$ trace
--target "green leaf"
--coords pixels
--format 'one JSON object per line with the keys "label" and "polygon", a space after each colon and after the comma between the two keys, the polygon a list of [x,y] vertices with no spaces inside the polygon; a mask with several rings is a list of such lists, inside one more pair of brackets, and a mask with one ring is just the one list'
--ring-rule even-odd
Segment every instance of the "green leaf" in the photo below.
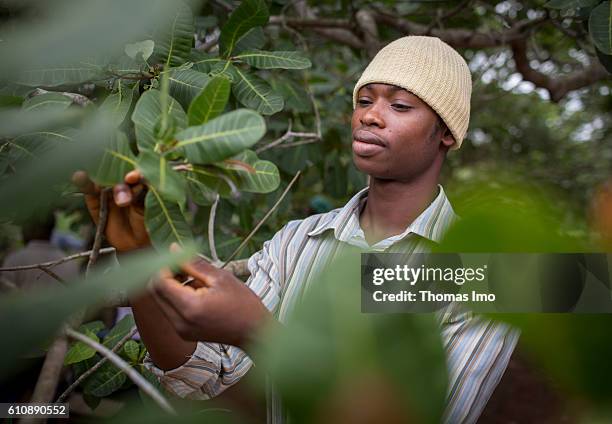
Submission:
{"label": "green leaf", "polygon": [[264,134],[266,129],[263,117],[254,111],[243,109],[239,109],[220,116],[200,126],[190,127],[176,135],[177,144],[175,148],[183,150],[185,155],[191,162],[201,164],[216,162],[232,156],[256,143]]}
{"label": "green leaf", "polygon": [[158,250],[165,251],[172,242],[176,242],[182,245],[192,240],[192,234],[178,203],[164,198],[161,195],[154,187],[150,187],[145,200],[145,224],[151,240],[153,244]]}
{"label": "green leaf", "polygon": [[232,65],[230,65],[227,70],[232,76],[233,82],[232,87],[232,91],[240,103],[249,108],[254,109],[263,114],[270,115],[282,110],[284,105],[284,99],[277,93],[263,80],[257,76]]}
{"label": "green leaf", "polygon": [[612,2],[608,1],[604,1],[592,10],[589,19],[589,32],[597,49],[607,55],[612,55]]}
{"label": "green leaf", "polygon": [[27,86],[34,87],[53,87],[65,85],[75,85],[90,81],[100,80],[104,77],[104,73],[101,68],[93,64],[83,62],[75,65],[67,65],[59,67],[52,67],[44,69],[34,69],[21,72],[14,82]]}
{"label": "green leaf", "polygon": [[286,108],[291,109],[295,111],[304,113],[312,111],[312,105],[307,92],[302,85],[298,84],[293,81],[281,78],[276,78],[270,82],[274,90],[282,95],[284,99]]}
{"label": "green leaf", "polygon": [[96,334],[100,331],[104,329],[105,327],[104,323],[101,321],[98,320],[83,324],[79,327],[78,331],[83,332],[85,332],[85,330],[88,330]]}
{"label": "green leaf", "polygon": [[90,176],[95,183],[101,186],[112,186],[123,182],[125,175],[136,167],[136,159],[130,148],[128,139],[124,133],[120,131],[116,131],[112,137],[110,142],[96,169],[89,172]]}
{"label": "green leaf", "polygon": [[609,73],[612,74],[612,55],[605,55],[597,49],[596,48],[596,53],[598,58],[600,62]]}
{"label": "green leaf", "polygon": [[234,48],[234,55],[241,53],[247,50],[252,50],[261,49],[265,44],[266,40],[264,32],[262,27],[256,27],[251,29],[239,39]]}
{"label": "green leaf", "polygon": [[556,9],[569,9],[579,7],[580,0],[552,0],[543,5],[546,7]]}
{"label": "green leaf", "polygon": [[213,65],[223,61],[217,56],[215,56],[193,49],[192,50],[189,57],[189,61],[192,62],[192,69],[196,70],[200,72],[206,73],[210,72]]}
{"label": "green leaf", "polygon": [[188,108],[192,100],[199,94],[209,81],[209,77],[204,73],[189,69],[174,69],[170,71],[169,78],[169,94],[178,101],[184,109]]}
{"label": "green leaf", "polygon": [[107,113],[116,128],[118,127],[123,123],[132,103],[134,93],[138,88],[137,84],[132,88],[128,88],[124,83],[120,82],[117,85],[118,91],[106,97],[106,98],[100,106],[99,111],[103,113]]}
{"label": "green leaf", "polygon": [[134,327],[135,323],[133,315],[128,314],[117,323],[109,332],[104,339],[103,344],[107,348],[111,349],[124,337],[128,334],[130,330]]}
{"label": "green leaf", "polygon": [[190,105],[188,111],[188,118],[190,126],[203,124],[220,115],[224,110],[228,100],[230,91],[230,81],[222,75],[219,75],[210,80],[204,89],[193,101]]}
{"label": "green leaf", "polygon": [[99,397],[104,397],[109,395],[119,389],[123,385],[127,378],[126,374],[110,362],[105,362],[102,366],[89,377],[85,383],[83,388],[85,393]]}
{"label": "green leaf", "polygon": [[83,393],[83,400],[92,411],[95,410],[100,403],[101,402],[101,398],[87,393]]}
{"label": "green leaf", "polygon": [[[208,206],[213,205],[215,197],[217,193],[222,196],[228,196],[230,192],[229,188],[225,183],[225,187],[221,187],[222,182],[221,179],[213,176],[205,175],[203,177],[199,177],[196,172],[191,173],[187,176],[188,184],[188,191],[191,199],[199,205]],[[195,167],[196,171],[199,167]]]}
{"label": "green leaf", "polygon": [[261,160],[257,157],[256,153],[250,150],[245,150],[231,159],[219,164],[219,166],[226,170],[235,182],[239,190],[258,193],[268,193],[277,189],[280,182],[280,178],[278,169],[272,162]]}
{"label": "green leaf", "polygon": [[131,363],[137,363],[139,359],[140,348],[139,343],[133,340],[130,340],[126,342],[126,343],[123,347],[123,349],[124,353]]}
{"label": "green leaf", "polygon": [[[96,354],[96,350],[93,348],[88,346],[82,342],[76,341],[70,348],[67,353],[64,360],[64,365],[74,364],[90,358]],[[81,332],[91,339],[97,342],[100,340],[92,330],[85,329]]]}
{"label": "green leaf", "polygon": [[134,43],[126,45],[124,50],[127,55],[131,58],[136,60],[141,59],[146,61],[153,53],[155,45],[155,42],[152,40],[145,40],[143,41]]}
{"label": "green leaf", "polygon": [[182,202],[185,198],[186,183],[184,178],[177,172],[173,170],[165,157],[155,152],[149,151],[142,151],[138,158],[138,167],[151,186],[152,185],[165,199],[177,202]]}
{"label": "green leaf", "polygon": [[155,44],[155,52],[154,56],[155,60],[164,63],[166,69],[172,66],[177,66],[183,64],[189,56],[193,42],[193,35],[195,30],[194,23],[194,19],[191,8],[181,1],[176,2],[174,13],[169,16],[169,21],[158,30],[154,38]]}
{"label": "green leaf", "polygon": [[109,72],[117,76],[131,76],[133,77],[142,75],[146,71],[148,70],[148,65],[144,60],[140,59],[133,59],[127,56],[123,55],[114,62],[108,65]]}
{"label": "green leaf", "polygon": [[265,0],[243,0],[240,4],[233,12],[230,17],[221,30],[220,41],[220,52],[226,57],[231,56],[237,41],[252,28],[265,25],[269,17],[268,9]]}
{"label": "green leaf", "polygon": [[36,110],[37,111],[53,109],[54,110],[65,110],[72,104],[72,100],[66,96],[59,93],[51,92],[35,96],[28,99],[23,103],[23,110],[30,111]]}
{"label": "green leaf", "polygon": [[[75,312],[100,302],[119,289],[129,294],[143,289],[148,279],[163,267],[171,266],[189,259],[195,253],[193,248],[186,246],[184,252],[172,253],[167,251],[157,252],[135,252],[123,260],[121,266],[109,271],[104,268],[91,274],[87,282],[80,277],[68,282],[65,288],[41,289],[40,291],[24,293],[9,293],[0,297],[0,332],[11,335],[11,343],[4,344],[0,363],[0,380],[14,372],[21,356],[39,344],[41,340],[47,340],[52,337],[67,318]],[[43,310],[44,317],[40,318]]]}
{"label": "green leaf", "polygon": [[310,60],[299,52],[295,51],[272,51],[250,50],[233,57],[236,59],[242,60],[250,65],[260,69],[272,69],[276,68],[287,69],[302,69],[309,68],[311,64]]}
{"label": "green leaf", "polygon": [[[149,90],[141,96],[136,105],[131,118],[135,125],[137,143],[140,150],[153,150],[157,141],[154,132],[158,119],[162,115],[161,94],[159,90]],[[187,127],[187,118],[185,113],[179,103],[170,97],[167,106],[167,113],[172,117],[177,128],[180,129]]]}

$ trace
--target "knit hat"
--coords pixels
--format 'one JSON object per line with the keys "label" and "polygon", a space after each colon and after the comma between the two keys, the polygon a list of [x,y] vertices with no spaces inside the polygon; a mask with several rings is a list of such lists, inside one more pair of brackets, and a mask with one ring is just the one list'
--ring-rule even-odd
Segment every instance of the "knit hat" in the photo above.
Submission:
{"label": "knit hat", "polygon": [[381,49],[367,67],[355,86],[353,94],[353,108],[356,108],[358,90],[368,83],[382,83],[395,85],[404,88],[424,101],[440,116],[451,132],[455,140],[451,150],[459,149],[467,131],[470,113],[470,101],[472,85],[470,71],[465,61],[458,52],[438,38],[425,36],[408,36],[396,40]]}

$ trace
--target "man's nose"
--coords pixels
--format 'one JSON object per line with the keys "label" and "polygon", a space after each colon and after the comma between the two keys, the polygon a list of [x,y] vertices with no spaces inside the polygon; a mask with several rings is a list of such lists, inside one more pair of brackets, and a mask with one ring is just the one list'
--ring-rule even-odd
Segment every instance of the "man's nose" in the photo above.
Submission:
{"label": "man's nose", "polygon": [[361,124],[364,126],[376,126],[380,128],[384,128],[385,124],[380,109],[381,105],[379,100],[371,104],[364,112],[360,120]]}

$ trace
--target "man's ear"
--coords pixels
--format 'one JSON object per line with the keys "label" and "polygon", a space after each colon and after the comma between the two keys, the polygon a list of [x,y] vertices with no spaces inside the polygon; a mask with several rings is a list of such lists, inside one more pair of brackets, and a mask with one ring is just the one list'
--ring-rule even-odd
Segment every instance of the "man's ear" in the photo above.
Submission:
{"label": "man's ear", "polygon": [[446,125],[444,125],[442,130],[442,134],[441,141],[443,145],[450,148],[455,142],[455,140],[451,132]]}

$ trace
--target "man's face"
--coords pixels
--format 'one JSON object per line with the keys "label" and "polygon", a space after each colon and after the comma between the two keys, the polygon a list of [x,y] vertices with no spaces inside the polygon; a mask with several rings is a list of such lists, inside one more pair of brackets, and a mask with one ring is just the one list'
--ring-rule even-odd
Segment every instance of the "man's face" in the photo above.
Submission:
{"label": "man's face", "polygon": [[430,107],[416,96],[397,86],[378,83],[370,83],[361,88],[358,93],[356,107],[352,115],[353,157],[356,167],[363,172],[375,178],[410,181],[422,174],[430,168],[438,156],[446,151],[454,141],[448,130],[444,131],[437,123],[439,117]]}

